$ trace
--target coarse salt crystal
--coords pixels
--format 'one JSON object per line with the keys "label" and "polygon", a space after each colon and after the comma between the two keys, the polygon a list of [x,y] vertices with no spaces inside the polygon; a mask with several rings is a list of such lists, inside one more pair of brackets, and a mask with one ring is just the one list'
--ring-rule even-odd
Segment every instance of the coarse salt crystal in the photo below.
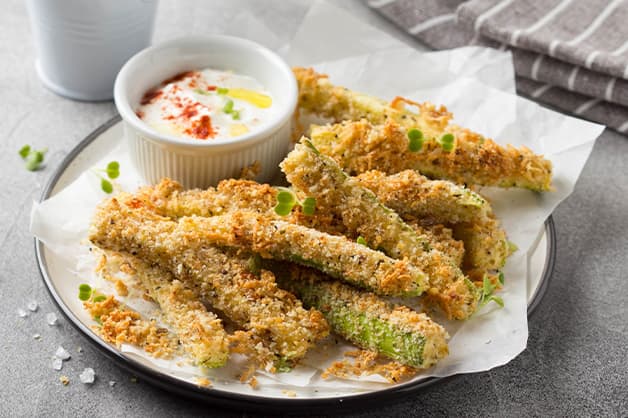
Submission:
{"label": "coarse salt crystal", "polygon": [[20,307],[17,311],[18,316],[22,318],[24,318],[28,316],[28,312],[21,308]]}
{"label": "coarse salt crystal", "polygon": [[39,334],[34,334],[33,337],[34,339],[39,340],[41,339],[41,335]]}
{"label": "coarse salt crystal", "polygon": [[32,301],[28,303],[27,307],[30,311],[35,312],[38,310],[38,303],[36,301]]}
{"label": "coarse salt crystal", "polygon": [[55,353],[55,357],[61,360],[67,360],[71,357],[68,351],[63,348],[64,347],[59,346],[56,351]]}
{"label": "coarse salt crystal", "polygon": [[109,381],[109,385],[110,387],[114,387],[116,385],[116,381]]}
{"label": "coarse salt crystal", "polygon": [[85,368],[81,374],[79,376],[80,381],[85,384],[90,384],[94,383],[95,377],[95,373],[93,369],[94,368]]}
{"label": "coarse salt crystal", "polygon": [[48,313],[46,316],[46,321],[49,326],[53,326],[57,324],[57,318],[56,314],[52,313]]}
{"label": "coarse salt crystal", "polygon": [[58,357],[54,357],[52,361],[52,367],[53,369],[58,371],[62,369],[63,365],[63,361],[59,358]]}

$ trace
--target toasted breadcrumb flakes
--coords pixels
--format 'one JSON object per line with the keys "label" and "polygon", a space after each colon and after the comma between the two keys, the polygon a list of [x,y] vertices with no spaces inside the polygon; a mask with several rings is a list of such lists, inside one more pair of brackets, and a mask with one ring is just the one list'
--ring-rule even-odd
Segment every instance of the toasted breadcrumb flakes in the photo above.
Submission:
{"label": "toasted breadcrumb flakes", "polygon": [[106,341],[114,344],[119,347],[122,343],[129,343],[140,347],[153,356],[159,358],[171,358],[177,347],[176,339],[171,337],[167,329],[159,327],[153,319],[149,321],[142,319],[140,314],[122,306],[113,296],[109,296],[103,302],[85,302],[84,305],[92,317],[99,319],[102,325],[94,328],[102,337]]}
{"label": "toasted breadcrumb flakes", "polygon": [[114,285],[115,287],[116,292],[121,296],[127,296],[128,294],[128,289],[124,282],[123,281],[118,279],[119,280],[116,280]]}
{"label": "toasted breadcrumb flakes", "polygon": [[282,393],[289,397],[296,397],[297,395],[295,391],[289,390],[282,390]]}
{"label": "toasted breadcrumb flakes", "polygon": [[210,387],[212,384],[212,382],[208,379],[204,377],[197,377],[196,380],[197,384],[202,387]]}
{"label": "toasted breadcrumb flakes", "polygon": [[59,377],[60,382],[65,386],[66,386],[70,383],[70,379],[67,376],[63,375]]}
{"label": "toasted breadcrumb flakes", "polygon": [[251,377],[248,382],[249,386],[253,389],[257,389],[259,387],[259,383],[255,377]]}
{"label": "toasted breadcrumb flakes", "polygon": [[344,360],[335,362],[323,372],[322,376],[325,380],[331,376],[342,378],[347,378],[353,375],[356,376],[377,374],[383,377],[390,383],[397,383],[416,374],[419,370],[393,361],[387,361],[381,360],[376,352],[364,350],[346,351]]}

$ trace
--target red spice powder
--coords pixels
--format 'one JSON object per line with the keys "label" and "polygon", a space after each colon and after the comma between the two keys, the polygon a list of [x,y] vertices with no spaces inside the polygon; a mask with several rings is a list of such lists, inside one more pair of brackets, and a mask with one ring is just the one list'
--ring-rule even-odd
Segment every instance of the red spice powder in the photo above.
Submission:
{"label": "red spice powder", "polygon": [[204,115],[198,120],[193,123],[191,128],[186,129],[185,133],[198,139],[206,139],[212,137],[216,135],[216,133],[213,129],[209,115]]}
{"label": "red spice powder", "polygon": [[189,104],[185,106],[179,116],[181,118],[186,119],[190,119],[198,114],[197,106],[200,104],[196,101],[195,103]]}
{"label": "red spice powder", "polygon": [[136,116],[141,119],[144,117],[144,112],[143,112],[139,110],[135,111]]}
{"label": "red spice powder", "polygon": [[185,72],[182,72],[177,74],[172,77],[165,80],[160,84],[164,86],[171,83],[175,83],[189,77],[196,77],[200,74],[196,71],[189,71]]}
{"label": "red spice powder", "polygon": [[212,85],[208,85],[206,89],[209,91],[213,91],[217,90],[217,86]]}
{"label": "red spice powder", "polygon": [[159,89],[155,89],[157,90],[151,90],[146,93],[142,98],[140,102],[141,105],[145,105],[153,102],[159,97],[163,94],[163,91]]}

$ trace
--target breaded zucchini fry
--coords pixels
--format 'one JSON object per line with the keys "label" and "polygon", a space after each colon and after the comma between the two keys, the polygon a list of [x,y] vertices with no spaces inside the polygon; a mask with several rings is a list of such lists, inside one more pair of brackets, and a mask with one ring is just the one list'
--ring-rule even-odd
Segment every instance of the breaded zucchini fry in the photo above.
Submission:
{"label": "breaded zucchini fry", "polygon": [[[454,236],[464,242],[465,250],[465,256],[463,264],[464,269],[470,271],[483,272],[500,269],[505,265],[507,257],[510,255],[510,246],[504,229],[499,226],[499,222],[493,216],[489,216],[479,221],[471,223],[463,223],[453,226]],[[474,276],[478,276],[477,272]]]}
{"label": "breaded zucchini fry", "polygon": [[295,262],[318,269],[333,277],[383,295],[398,296],[415,296],[421,293],[426,286],[425,274],[404,260],[391,259],[384,254],[349,240],[345,237],[326,234],[317,230],[248,212],[237,211],[224,215],[209,217],[182,217],[172,234],[185,235],[192,232],[201,236],[204,243],[242,248],[259,254],[263,257]]}
{"label": "breaded zucchini fry", "polygon": [[490,205],[483,197],[467,188],[448,181],[440,180],[431,180],[412,170],[405,170],[389,176],[382,172],[373,170],[365,172],[357,176],[359,183],[374,192],[377,197],[383,204],[397,212],[402,218],[407,219],[427,220],[431,223],[442,224],[457,224],[463,222],[473,222],[485,218],[491,211]]}
{"label": "breaded zucchini fry", "polygon": [[[319,127],[311,132],[312,141],[322,152],[332,156],[352,175],[371,169],[376,169],[392,174],[405,169],[414,169],[429,177],[447,179],[460,183],[505,187],[522,187],[537,191],[550,191],[551,175],[551,162],[525,148],[504,147],[478,134],[450,123],[452,116],[444,106],[437,107],[430,103],[416,103],[398,97],[390,103],[380,99],[332,85],[325,75],[317,74],[311,69],[295,68],[294,72],[299,86],[299,109],[338,121],[354,121],[331,127]],[[422,134],[424,141],[420,150],[413,152],[409,150],[407,131],[411,129],[418,129]],[[446,133],[454,136],[455,149],[449,153],[438,143]],[[407,110],[406,105],[416,106],[420,112],[416,113]]]}
{"label": "breaded zucchini fry", "polygon": [[189,353],[198,365],[212,368],[224,366],[229,356],[229,339],[220,319],[213,313],[208,311],[194,292],[186,288],[181,281],[174,279],[170,273],[162,269],[150,266],[138,258],[126,254],[125,261],[136,271],[136,276],[148,292],[151,298],[158,303],[164,315],[164,320],[173,327],[185,351]]}
{"label": "breaded zucchini fry", "polygon": [[229,179],[221,181],[216,188],[184,190],[178,182],[165,178],[160,181],[157,185],[144,187],[137,192],[135,196],[143,201],[159,214],[175,219],[186,216],[201,216],[206,217],[224,214],[236,210],[245,210],[262,214],[271,214],[276,201],[277,190],[268,184],[261,184],[253,181]]}
{"label": "breaded zucchini fry", "polygon": [[371,248],[378,248],[395,259],[405,259],[422,270],[427,274],[430,288],[427,293],[428,300],[436,302],[450,318],[465,319],[473,313],[477,306],[478,293],[473,284],[462,274],[455,261],[431,246],[426,238],[421,237],[394,212],[380,203],[371,191],[359,185],[357,180],[346,175],[332,159],[319,153],[307,139],[301,139],[303,143],[297,144],[280,165],[288,180],[303,196],[314,196],[317,202],[317,210],[337,214],[342,220],[348,230],[363,237]]}
{"label": "breaded zucchini fry", "polygon": [[[408,222],[419,220],[452,225],[454,238],[464,242],[465,255],[463,267],[465,271],[485,271],[503,268],[509,253],[509,246],[505,231],[494,217],[489,203],[478,194],[464,187],[443,180],[430,180],[412,170],[405,170],[396,174],[388,176],[378,171],[367,171],[357,177],[361,185],[372,190],[383,204],[399,213],[402,218]],[[447,239],[437,239],[433,242],[447,242]],[[455,257],[456,252],[443,251]]]}
{"label": "breaded zucchini fry", "polygon": [[278,288],[271,273],[262,271],[259,276],[251,272],[250,257],[239,255],[234,251],[221,250],[207,245],[203,231],[178,228],[178,223],[158,215],[149,209],[142,207],[142,201],[126,196],[106,200],[98,207],[88,237],[94,244],[102,248],[136,255],[149,263],[155,264],[171,272],[173,276],[195,291],[214,308],[221,311],[238,326],[254,331],[264,338],[268,348],[277,354],[278,362],[291,362],[303,357],[308,349],[328,334],[328,325],[319,312],[314,310],[306,311],[293,295]]}
{"label": "breaded zucchini fry", "polygon": [[462,266],[465,253],[465,248],[463,242],[454,238],[452,230],[440,224],[434,225],[422,225],[414,220],[406,220],[405,222],[412,227],[415,232],[418,236],[426,237],[429,241],[431,247],[441,252],[450,258],[456,266]]}
{"label": "breaded zucchini fry", "polygon": [[434,322],[425,314],[416,312],[404,306],[390,304],[371,293],[359,291],[341,283],[321,280],[326,277],[317,271],[293,265],[282,264],[273,267],[279,284],[298,295],[305,305],[320,310],[328,321],[333,331],[362,348],[375,351],[394,360],[416,368],[428,368],[449,353],[446,340],[450,337],[441,326]]}

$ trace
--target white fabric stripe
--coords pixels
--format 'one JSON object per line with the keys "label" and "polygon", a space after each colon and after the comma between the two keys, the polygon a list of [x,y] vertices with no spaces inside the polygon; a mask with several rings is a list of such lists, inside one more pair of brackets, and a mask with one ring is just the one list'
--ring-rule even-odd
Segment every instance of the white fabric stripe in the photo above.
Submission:
{"label": "white fabric stripe", "polygon": [[531,77],[533,80],[537,80],[539,68],[545,56],[546,55],[540,54],[539,54],[535,60],[534,60],[531,71]]}
{"label": "white fabric stripe", "polygon": [[626,42],[610,54],[614,56],[620,55],[627,50],[628,50],[628,39]]}
{"label": "white fabric stripe", "polygon": [[550,56],[554,57],[554,53],[556,48],[559,44],[560,43],[558,40],[555,40],[551,41],[548,52]]}
{"label": "white fabric stripe", "polygon": [[519,29],[514,31],[511,39],[511,43],[513,46],[517,46],[518,39],[521,34],[529,34],[535,32],[543,26],[550,21],[567,7],[573,0],[563,0],[548,13],[535,23],[531,26],[525,29],[521,30]]}
{"label": "white fabric stripe", "polygon": [[592,65],[596,57],[599,55],[600,51],[594,51],[588,55],[586,60],[585,63],[585,67],[590,68],[591,68]]}
{"label": "white fabric stripe", "polygon": [[601,102],[601,99],[591,99],[584,103],[579,106],[574,112],[575,114],[579,115],[585,112],[594,106]]}
{"label": "white fabric stripe", "polygon": [[617,79],[614,76],[609,82],[607,85],[605,92],[605,100],[608,101],[612,101],[612,97],[615,84],[615,83]]}
{"label": "white fabric stripe", "polygon": [[455,21],[456,17],[455,13],[447,14],[434,17],[418,24],[408,29],[408,32],[415,35],[426,30],[438,25],[452,21]]}
{"label": "white fabric stripe", "polygon": [[479,32],[475,32],[473,38],[470,40],[469,45],[473,45],[477,44],[478,41],[480,36]]}
{"label": "white fabric stripe", "polygon": [[507,49],[508,45],[504,43],[503,44],[502,43],[498,49],[500,51],[505,51]]}
{"label": "white fabric stripe", "polygon": [[625,79],[628,79],[628,64],[625,68],[623,75],[624,80]]}
{"label": "white fabric stripe", "polygon": [[577,75],[580,67],[576,66],[574,66],[569,76],[568,81],[568,89],[570,90],[574,90],[574,86]]}
{"label": "white fabric stripe", "polygon": [[369,0],[368,2],[369,6],[370,6],[374,8],[380,8],[391,3],[393,3],[397,0]]}
{"label": "white fabric stripe", "polygon": [[474,24],[474,28],[475,32],[479,32],[482,25],[487,19],[498,13],[510,5],[514,0],[506,0],[497,4],[480,15],[477,18]]}
{"label": "white fabric stripe", "polygon": [[624,133],[628,130],[628,121],[625,121],[618,129],[618,131]]}
{"label": "white fabric stripe", "polygon": [[594,33],[597,29],[606,19],[612,12],[623,0],[615,0],[606,6],[606,7],[587,28],[587,29],[575,38],[566,43],[571,46],[576,45]]}
{"label": "white fabric stripe", "polygon": [[538,98],[541,96],[546,92],[554,86],[547,84],[545,84],[537,89],[531,93],[531,96],[534,98]]}

